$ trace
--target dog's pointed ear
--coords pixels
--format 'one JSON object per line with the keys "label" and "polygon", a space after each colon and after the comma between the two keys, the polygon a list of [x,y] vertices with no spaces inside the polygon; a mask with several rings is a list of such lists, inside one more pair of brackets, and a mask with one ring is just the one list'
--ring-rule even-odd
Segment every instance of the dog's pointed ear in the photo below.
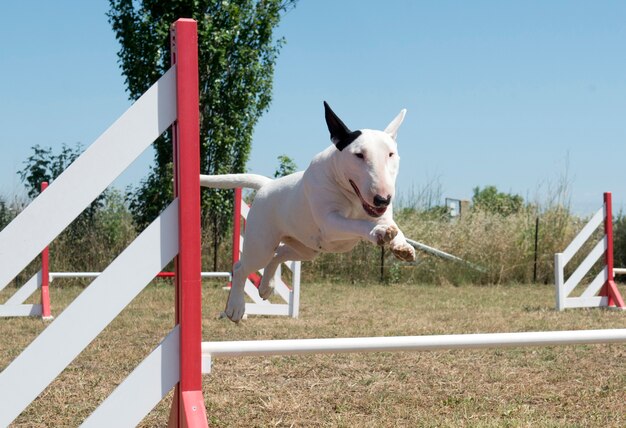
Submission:
{"label": "dog's pointed ear", "polygon": [[325,115],[326,124],[330,133],[330,138],[334,145],[341,151],[361,135],[361,131],[351,131],[343,122],[332,110],[326,101],[324,101]]}
{"label": "dog's pointed ear", "polygon": [[402,109],[398,115],[392,120],[386,128],[384,132],[388,134],[395,140],[397,136],[397,132],[404,119],[406,113],[406,109]]}

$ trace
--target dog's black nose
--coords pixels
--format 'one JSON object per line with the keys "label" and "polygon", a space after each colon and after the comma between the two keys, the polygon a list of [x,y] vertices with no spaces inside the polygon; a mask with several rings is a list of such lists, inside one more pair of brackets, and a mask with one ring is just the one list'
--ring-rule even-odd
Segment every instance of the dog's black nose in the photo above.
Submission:
{"label": "dog's black nose", "polygon": [[390,204],[391,200],[391,195],[388,195],[387,198],[383,198],[382,196],[377,194],[374,198],[374,205],[377,207],[382,207],[387,206]]}

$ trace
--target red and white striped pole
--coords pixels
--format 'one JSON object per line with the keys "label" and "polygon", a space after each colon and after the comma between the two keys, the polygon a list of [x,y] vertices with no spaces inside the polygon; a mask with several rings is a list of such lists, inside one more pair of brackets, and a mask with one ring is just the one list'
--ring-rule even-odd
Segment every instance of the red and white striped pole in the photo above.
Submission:
{"label": "red and white striped pole", "polygon": [[600,296],[607,296],[608,298],[607,306],[614,306],[622,308],[626,307],[623,299],[614,280],[613,238],[612,213],[612,194],[609,192],[605,192],[604,195],[605,215],[604,224],[605,232],[607,239],[607,247],[605,253],[605,260],[607,267],[607,280],[600,292]]}
{"label": "red and white striped pole", "polygon": [[[46,246],[41,254],[41,297],[42,319],[52,319],[50,304],[49,283],[49,246]],[[48,187],[48,182],[41,182],[41,193]]]}
{"label": "red and white striped pole", "polygon": [[180,336],[180,381],[177,385],[170,415],[169,426],[180,427],[207,427],[206,409],[202,392],[201,355],[201,310],[202,304],[201,281],[201,238],[200,199],[199,92],[197,26],[196,21],[189,19],[179,19],[173,25],[171,31],[171,41],[172,63],[176,65],[176,86],[177,120],[173,126],[174,179],[175,195],[179,204],[179,253],[175,260],[176,280],[176,321],[179,326]]}

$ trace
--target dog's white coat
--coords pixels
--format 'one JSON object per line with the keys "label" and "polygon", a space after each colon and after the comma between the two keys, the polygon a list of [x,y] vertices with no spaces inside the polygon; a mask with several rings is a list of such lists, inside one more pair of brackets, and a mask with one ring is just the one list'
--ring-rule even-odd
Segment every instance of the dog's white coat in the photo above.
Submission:
{"label": "dog's white coat", "polygon": [[[396,139],[398,129],[404,119],[405,109],[383,131],[363,129],[360,136],[340,151],[333,145],[315,156],[306,170],[273,180],[256,174],[201,175],[200,182],[204,187],[224,188],[245,187],[258,189],[247,220],[242,257],[234,267],[232,286],[224,313],[233,321],[238,321],[245,315],[244,286],[246,278],[253,272],[265,268],[259,291],[262,298],[268,298],[273,290],[272,278],[279,264],[288,260],[311,260],[320,252],[347,252],[363,239],[378,245],[389,244],[391,251],[402,260],[415,260],[415,252],[393,220],[391,203],[382,215],[375,218],[366,212],[365,203],[375,210],[374,196],[379,195],[393,199],[395,192],[395,182],[399,167]],[[360,190],[360,199],[350,181]]]}

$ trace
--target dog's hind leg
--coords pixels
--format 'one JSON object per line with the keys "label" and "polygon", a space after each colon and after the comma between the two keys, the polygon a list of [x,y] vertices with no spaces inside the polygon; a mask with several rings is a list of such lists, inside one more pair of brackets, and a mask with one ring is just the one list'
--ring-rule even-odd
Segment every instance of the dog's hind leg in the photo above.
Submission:
{"label": "dog's hind leg", "polygon": [[242,319],[245,312],[245,284],[246,280],[250,274],[266,266],[272,259],[277,243],[269,243],[261,239],[253,239],[254,234],[249,235],[244,242],[244,247],[242,257],[233,267],[233,279],[226,306],[225,313],[230,320],[237,322]]}
{"label": "dog's hind leg", "polygon": [[279,246],[274,256],[264,269],[262,279],[258,289],[260,297],[266,300],[272,295],[275,285],[275,274],[278,267],[282,263],[288,261],[302,261],[311,260],[315,258],[318,252],[302,245],[298,241],[288,240],[289,244],[283,243]]}

